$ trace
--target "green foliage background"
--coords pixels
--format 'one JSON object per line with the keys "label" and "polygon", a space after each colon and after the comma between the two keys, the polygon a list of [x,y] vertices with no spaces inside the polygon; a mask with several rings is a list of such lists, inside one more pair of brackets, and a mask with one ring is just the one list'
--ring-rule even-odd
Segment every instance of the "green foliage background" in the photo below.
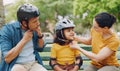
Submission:
{"label": "green foliage background", "polygon": [[[56,21],[56,17],[59,15],[64,16],[69,16],[69,18],[73,20],[76,25],[75,31],[78,33],[82,33],[86,32],[87,29],[91,29],[90,28],[92,25],[92,21],[94,17],[97,13],[103,12],[107,12],[114,15],[117,19],[117,21],[115,27],[116,31],[120,31],[120,24],[119,26],[120,20],[120,0],[30,0],[26,2],[26,0],[18,0],[13,4],[5,6],[6,14],[6,19],[5,17],[6,22],[8,22],[12,20],[16,19],[16,12],[19,5],[26,3],[31,3],[35,5],[39,8],[41,14],[40,17],[40,21],[42,24],[41,23],[42,29],[42,31],[48,31],[50,30],[46,30],[46,25],[44,24],[46,20],[49,20],[50,24],[55,25]],[[83,20],[83,14],[87,13],[85,14],[87,14]]]}

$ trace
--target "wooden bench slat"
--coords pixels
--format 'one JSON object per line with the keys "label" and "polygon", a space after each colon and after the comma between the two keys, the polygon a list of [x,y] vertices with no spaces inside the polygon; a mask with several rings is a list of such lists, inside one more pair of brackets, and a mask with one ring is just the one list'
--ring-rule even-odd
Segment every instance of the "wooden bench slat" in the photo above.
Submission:
{"label": "wooden bench slat", "polygon": [[[50,59],[50,57],[46,56],[42,56],[44,57],[41,57],[43,61],[49,61]],[[84,56],[85,57],[82,57],[84,61],[90,60],[90,59]]]}
{"label": "wooden bench slat", "polygon": [[[42,60],[45,61],[49,61],[50,59],[50,57],[48,56],[41,56]],[[84,61],[86,61],[91,60],[85,56],[81,56]],[[117,55],[118,60],[120,60],[120,55]]]}
{"label": "wooden bench slat", "polygon": [[[82,48],[88,51],[91,51],[91,47],[89,46],[81,46]],[[50,46],[46,47],[45,47],[43,51],[44,52],[50,52],[51,48]]]}

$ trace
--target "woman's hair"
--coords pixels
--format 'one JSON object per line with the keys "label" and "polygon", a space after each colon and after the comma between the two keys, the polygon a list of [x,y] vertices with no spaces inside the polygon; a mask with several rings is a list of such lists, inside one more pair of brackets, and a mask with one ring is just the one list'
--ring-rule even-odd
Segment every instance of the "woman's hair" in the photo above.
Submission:
{"label": "woman's hair", "polygon": [[96,15],[95,17],[95,21],[98,23],[99,27],[103,28],[106,27],[111,28],[114,23],[116,22],[116,18],[112,15],[108,13],[104,12],[101,13]]}

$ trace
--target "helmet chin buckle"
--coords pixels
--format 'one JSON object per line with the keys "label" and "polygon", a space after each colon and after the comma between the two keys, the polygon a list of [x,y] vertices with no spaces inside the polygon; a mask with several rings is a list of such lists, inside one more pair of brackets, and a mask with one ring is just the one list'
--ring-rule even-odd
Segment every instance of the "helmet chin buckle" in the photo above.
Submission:
{"label": "helmet chin buckle", "polygon": [[73,41],[74,40],[70,40],[62,39],[58,37],[58,39],[64,42],[68,43]]}

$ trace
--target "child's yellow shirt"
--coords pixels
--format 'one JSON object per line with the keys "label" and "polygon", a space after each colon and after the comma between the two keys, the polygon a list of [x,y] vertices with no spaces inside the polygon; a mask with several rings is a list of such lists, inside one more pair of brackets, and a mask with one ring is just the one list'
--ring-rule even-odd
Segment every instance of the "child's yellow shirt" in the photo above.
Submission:
{"label": "child's yellow shirt", "polygon": [[51,51],[51,53],[50,57],[52,58],[56,58],[57,63],[62,65],[71,64],[75,62],[75,57],[79,55],[80,57],[80,51],[75,49],[70,48],[70,46],[68,45],[62,46],[58,44],[54,43],[52,46]]}

